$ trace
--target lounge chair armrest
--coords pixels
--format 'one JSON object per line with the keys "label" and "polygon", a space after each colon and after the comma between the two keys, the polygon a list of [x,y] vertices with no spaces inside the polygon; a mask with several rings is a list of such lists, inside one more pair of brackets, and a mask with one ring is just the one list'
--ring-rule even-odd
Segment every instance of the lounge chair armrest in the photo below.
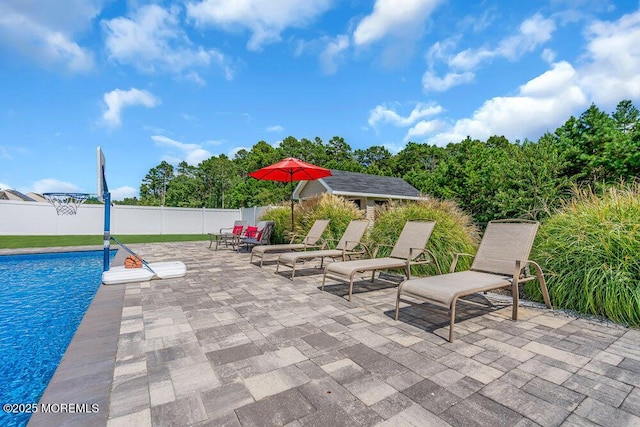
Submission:
{"label": "lounge chair armrest", "polygon": [[382,244],[377,244],[372,255],[372,258],[376,258],[379,251],[381,247],[386,247],[393,248],[393,245],[388,244],[384,244],[380,243]]}
{"label": "lounge chair armrest", "polygon": [[333,246],[335,247],[335,244],[339,241],[336,239],[329,239],[323,238],[322,241],[323,242],[322,245],[323,249],[329,248],[333,245],[330,245],[330,242],[335,242]]}
{"label": "lounge chair armrest", "polygon": [[370,258],[370,259],[375,257],[371,256],[373,255],[371,251],[366,244],[365,244],[361,242],[358,244],[363,248],[366,255],[366,257]]}
{"label": "lounge chair armrest", "polygon": [[[372,258],[372,254],[368,247],[363,243],[358,241],[346,241],[345,244],[345,248],[343,248],[343,258],[348,252],[352,255],[356,253],[364,253],[365,257]],[[355,245],[351,250],[347,250],[346,247],[347,247],[349,243],[355,243]]]}
{"label": "lounge chair armrest", "polygon": [[457,265],[457,263],[460,257],[465,256],[471,257],[472,259],[476,256],[471,254],[465,253],[454,253],[452,263],[450,267],[449,273],[451,273],[455,272],[455,269]]}
{"label": "lounge chair armrest", "polygon": [[219,233],[222,234],[225,230],[232,231],[233,229],[229,227],[223,227],[225,228],[220,228],[220,229]]}
{"label": "lounge chair armrest", "polygon": [[[408,267],[412,265],[417,265],[434,264],[436,268],[437,274],[443,274],[438,261],[434,254],[430,250],[419,248],[410,248],[410,256],[407,261]],[[415,259],[411,256],[414,249],[421,252]]]}
{"label": "lounge chair armrest", "polygon": [[533,266],[536,274],[535,276],[530,276],[520,279],[520,283],[527,282],[534,279],[537,279],[540,285],[541,291],[543,298],[545,304],[547,308],[551,309],[552,307],[546,283],[543,272],[539,264],[531,260],[527,260],[521,265],[525,266],[529,265]]}
{"label": "lounge chair armrest", "polygon": [[287,234],[290,236],[289,241],[290,245],[291,244],[295,243],[296,238],[300,238],[300,237],[304,239],[305,236],[294,233],[288,232]]}

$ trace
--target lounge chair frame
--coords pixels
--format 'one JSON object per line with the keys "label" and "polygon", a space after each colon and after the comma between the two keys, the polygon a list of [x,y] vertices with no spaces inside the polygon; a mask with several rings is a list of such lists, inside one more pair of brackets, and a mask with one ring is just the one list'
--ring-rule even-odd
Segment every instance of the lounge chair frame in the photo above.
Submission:
{"label": "lounge chair frame", "polygon": [[[407,221],[389,256],[381,258],[376,257],[380,247],[392,245],[384,244],[379,244],[370,259],[339,262],[328,264],[325,268],[322,281],[321,290],[324,290],[325,283],[327,275],[343,277],[348,277],[349,287],[348,302],[352,301],[353,286],[356,275],[371,271],[371,282],[374,282],[376,272],[381,270],[402,269],[407,279],[411,277],[411,266],[433,264],[440,275],[441,273],[439,264],[433,253],[425,248],[435,226],[435,221],[425,220],[412,220]],[[419,244],[415,243],[420,240]]]}
{"label": "lounge chair frame", "polygon": [[[423,304],[411,300],[403,299],[403,295],[422,300],[449,310],[450,317],[449,342],[454,342],[454,329],[456,310],[456,304],[460,298],[474,294],[502,288],[510,288],[512,296],[512,320],[517,320],[519,300],[519,285],[535,279],[539,281],[544,302],[547,308],[552,308],[542,269],[536,262],[528,259],[539,224],[535,221],[519,220],[498,220],[489,222],[486,231],[476,255],[459,253],[455,254],[448,274],[437,276],[405,280],[398,287],[395,311],[395,320],[398,320],[401,301],[427,309]],[[504,224],[522,224],[524,242],[516,242],[511,239],[505,239],[495,235],[501,227],[507,230],[514,228],[501,226]],[[454,272],[461,256],[473,257],[473,263],[468,272]],[[535,275],[530,275],[528,266],[534,267]],[[502,258],[491,258],[496,255]]]}
{"label": "lounge chair frame", "polygon": [[269,244],[273,230],[275,225],[275,221],[260,221],[257,225],[257,232],[256,236],[261,233],[259,241],[256,237],[249,237],[239,238],[237,242],[238,251],[240,251],[242,245],[246,246],[248,251],[252,247],[258,245],[265,245]]}
{"label": "lounge chair frame", "polygon": [[266,253],[296,251],[305,251],[311,249],[320,249],[325,246],[325,242],[321,242],[321,238],[328,225],[331,220],[325,219],[317,219],[314,223],[306,235],[302,236],[303,235],[292,234],[289,244],[261,245],[257,245],[253,247],[251,252],[250,263],[252,263],[254,256],[260,258],[260,267],[262,268]]}
{"label": "lounge chair frame", "polygon": [[[368,247],[361,241],[369,226],[369,220],[353,220],[347,227],[340,241],[336,244],[335,249],[325,249],[310,251],[289,252],[279,255],[275,273],[279,272],[280,265],[285,265],[291,267],[291,280],[294,280],[297,265],[299,261],[312,260],[310,259],[320,258],[320,268],[323,268],[325,258],[339,259],[346,260],[355,257],[370,257],[371,253]],[[329,240],[325,239],[323,244],[323,248],[329,247]]]}

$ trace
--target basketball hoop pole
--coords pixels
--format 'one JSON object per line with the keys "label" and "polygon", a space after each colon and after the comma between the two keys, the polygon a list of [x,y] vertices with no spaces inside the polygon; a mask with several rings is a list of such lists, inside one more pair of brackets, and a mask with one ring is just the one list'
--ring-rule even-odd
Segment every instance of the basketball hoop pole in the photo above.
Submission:
{"label": "basketball hoop pole", "polygon": [[103,188],[104,210],[104,223],[103,246],[104,250],[103,259],[103,271],[109,271],[110,257],[110,239],[111,241],[110,232],[110,204],[111,206],[110,194],[106,180],[104,170],[104,166],[101,166],[101,172]]}

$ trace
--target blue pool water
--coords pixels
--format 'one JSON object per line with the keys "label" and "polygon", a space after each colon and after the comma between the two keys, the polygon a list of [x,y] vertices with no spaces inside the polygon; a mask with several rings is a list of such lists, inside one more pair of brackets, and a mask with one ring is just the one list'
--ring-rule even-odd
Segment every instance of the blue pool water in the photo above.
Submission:
{"label": "blue pool water", "polygon": [[[22,404],[37,403],[44,392],[92,299],[101,283],[103,251],[91,251],[24,255],[0,256],[0,404],[11,403]],[[8,414],[0,410],[0,426],[23,426],[28,421],[30,414]]]}

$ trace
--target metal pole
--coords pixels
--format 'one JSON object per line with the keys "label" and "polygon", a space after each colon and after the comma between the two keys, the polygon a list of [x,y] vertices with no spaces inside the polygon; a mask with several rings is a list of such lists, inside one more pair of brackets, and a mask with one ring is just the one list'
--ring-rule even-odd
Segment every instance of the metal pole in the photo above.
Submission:
{"label": "metal pole", "polygon": [[[110,207],[111,203],[110,198],[110,194],[107,190],[104,194],[104,221],[103,250],[103,271],[109,271],[110,255],[110,239],[111,241],[110,232]],[[106,183],[105,186],[106,189]]]}
{"label": "metal pole", "polygon": [[293,172],[291,169],[290,173],[291,193],[290,199],[291,201],[291,232],[293,235],[294,231],[294,209],[293,194],[294,190],[293,183]]}

